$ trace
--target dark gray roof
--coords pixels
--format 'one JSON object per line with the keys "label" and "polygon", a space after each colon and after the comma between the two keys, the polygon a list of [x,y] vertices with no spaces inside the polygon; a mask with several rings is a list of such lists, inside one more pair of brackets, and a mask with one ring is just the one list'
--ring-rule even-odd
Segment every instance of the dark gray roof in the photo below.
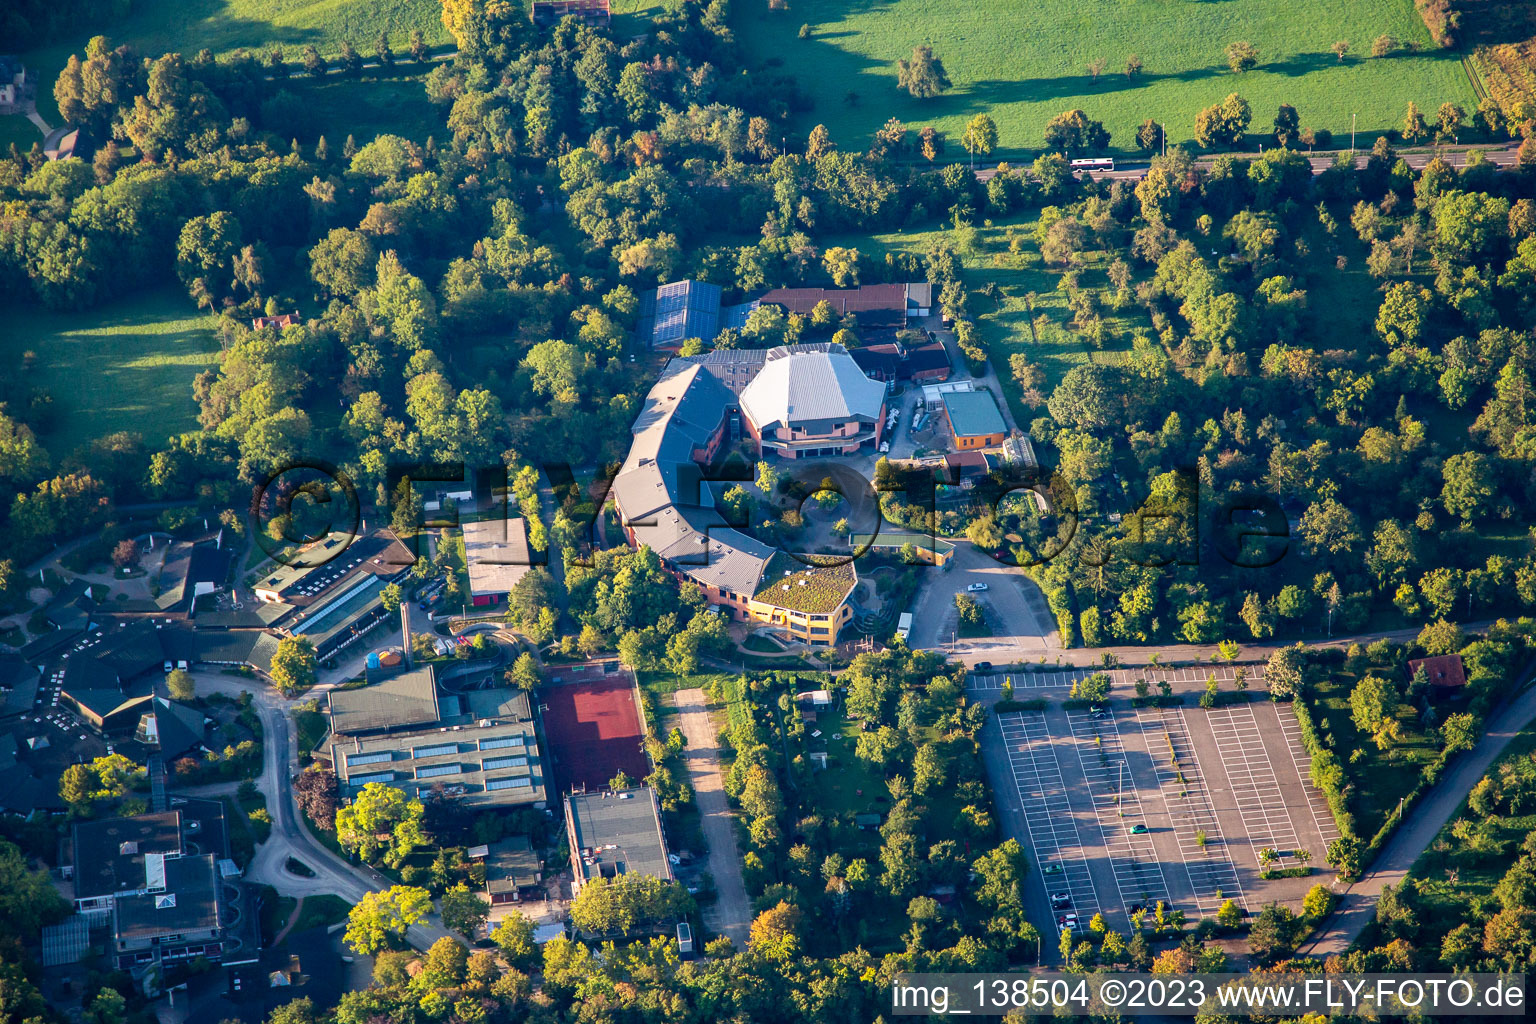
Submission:
{"label": "dark gray roof", "polygon": [[149,853],[174,854],[182,850],[182,829],[180,812],[174,810],[128,817],[76,823],[73,830],[73,847],[76,897],[83,900],[141,888],[145,883],[144,854]]}
{"label": "dark gray roof", "polygon": [[724,528],[709,532],[707,564],[683,567],[685,572],[698,583],[749,596],[756,591],[768,564],[775,552],[771,547],[737,530]]}
{"label": "dark gray roof", "polygon": [[163,892],[149,892],[118,898],[114,905],[115,932],[119,939],[146,939],[169,934],[217,928],[221,923],[218,889],[218,870],[215,857],[211,854],[170,858],[165,861],[165,886]]}
{"label": "dark gray roof", "polygon": [[672,876],[654,792],[648,786],[621,791],[570,795],[567,799],[567,815],[573,834],[573,842],[587,878],[610,877],[627,874],[643,874],[666,880]]}
{"label": "dark gray roof", "polygon": [[215,590],[221,589],[227,577],[235,553],[232,547],[217,546],[211,542],[193,544],[184,542],[177,544],[168,552],[162,565],[158,580],[161,591],[154,603],[162,610],[182,609],[189,606],[196,595],[198,584],[208,584]]}
{"label": "dark gray roof", "polygon": [[249,663],[254,650],[265,633],[255,629],[236,630],[168,628],[161,633],[167,657],[189,663],[238,664]]}
{"label": "dark gray roof", "polygon": [[515,688],[497,687],[483,690],[473,690],[461,697],[467,704],[467,714],[476,720],[490,718],[506,718],[521,721],[532,721],[533,717],[529,692]]}
{"label": "dark gray roof", "polygon": [[[203,742],[205,730],[205,719],[202,712],[185,704],[156,697],[143,717],[147,719],[153,717],[155,734],[158,738],[158,748],[161,754],[168,758],[179,756]],[[141,719],[141,731],[145,724]]]}
{"label": "dark gray roof", "polygon": [[257,629],[272,626],[294,610],[294,606],[281,602],[253,602],[237,610],[232,609],[198,613],[196,622],[199,629]]}
{"label": "dark gray roof", "polygon": [[0,703],[0,719],[28,713],[33,710],[40,681],[40,669],[28,664],[19,657],[11,655],[0,655],[0,687],[4,688],[3,699]]}
{"label": "dark gray roof", "polygon": [[270,673],[272,660],[280,644],[280,638],[270,633],[261,632],[252,644],[246,659],[247,663],[253,667],[263,672]]}
{"label": "dark gray roof", "polygon": [[436,723],[440,716],[434,671],[430,664],[368,686],[349,690],[332,689],[328,694],[328,707],[333,733],[347,735]]}
{"label": "dark gray roof", "polygon": [[487,890],[492,893],[509,892],[534,885],[539,881],[542,865],[539,855],[533,850],[527,836],[517,835],[490,844],[485,864]]}
{"label": "dark gray roof", "polygon": [[713,339],[719,332],[722,290],[720,286],[691,280],[668,283],[643,295],[637,323],[637,336],[644,342],[656,347],[677,345],[687,338]]}

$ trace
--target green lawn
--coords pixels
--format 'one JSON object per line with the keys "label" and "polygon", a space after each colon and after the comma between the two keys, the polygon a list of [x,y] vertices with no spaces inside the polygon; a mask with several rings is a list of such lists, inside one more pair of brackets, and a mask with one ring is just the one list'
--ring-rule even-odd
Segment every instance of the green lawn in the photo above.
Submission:
{"label": "green lawn", "polygon": [[[866,148],[873,131],[892,115],[911,125],[931,124],[946,133],[955,152],[967,118],[984,111],[996,119],[1002,151],[1041,147],[1045,122],[1063,110],[1081,107],[1109,128],[1116,149],[1134,147],[1134,127],[1149,117],[1166,123],[1171,142],[1191,139],[1196,112],[1237,90],[1253,105],[1255,133],[1266,131],[1279,103],[1295,105],[1304,124],[1348,135],[1352,112],[1363,132],[1398,126],[1408,99],[1431,111],[1447,100],[1475,108],[1476,99],[1457,55],[1435,50],[1411,0],[1047,0],[794,0],[788,13],[770,13],[762,2],[735,5],[735,33],[752,58],[798,77],[816,107],[795,120],[798,135],[823,122],[845,148]],[[895,62],[921,44],[933,45],[955,87],[939,98],[919,101],[897,90]],[[1250,40],[1260,52],[1261,67],[1239,77],[1228,70],[1222,51],[1235,40]],[[1420,44],[1422,52],[1385,59],[1366,59],[1372,40],[1383,33]],[[1127,56],[1139,54],[1145,71],[1133,80],[1123,74]],[[1350,41],[1354,53],[1341,65],[1330,50],[1335,40]],[[1107,70],[1094,82],[1087,65],[1102,57]],[[811,39],[796,38],[802,23],[812,26]]]}
{"label": "green lawn", "polygon": [[83,53],[88,38],[102,33],[117,43],[130,43],[146,56],[177,50],[189,56],[206,47],[218,56],[245,49],[264,53],[270,47],[281,44],[295,63],[303,46],[313,44],[326,56],[334,56],[346,38],[366,57],[372,55],[379,32],[387,31],[396,53],[407,52],[411,30],[420,28],[431,46],[449,42],[438,0],[135,0],[128,15],[111,23],[93,23],[52,45],[22,54],[24,63],[40,75],[39,108],[45,118],[56,124],[56,110],[52,108],[52,82],[71,53]]}
{"label": "green lawn", "polygon": [[8,153],[9,147],[13,143],[24,153],[30,149],[34,142],[39,143],[43,142],[43,135],[32,122],[22,115],[0,115],[0,152]]}
{"label": "green lawn", "polygon": [[42,439],[56,458],[94,438],[118,431],[139,432],[151,446],[174,434],[195,428],[197,409],[192,397],[192,377],[217,360],[218,345],[213,332],[215,318],[197,313],[184,292],[168,289],[137,295],[87,311],[55,313],[32,308],[13,308],[0,326],[0,361],[12,369],[22,366],[24,353],[35,353],[35,366],[22,372],[53,398],[53,409]]}
{"label": "green lawn", "polygon": [[[825,750],[828,754],[828,769],[813,774],[812,791],[805,803],[819,809],[829,816],[873,812],[884,813],[891,805],[883,774],[855,755],[856,742],[860,732],[860,724],[841,713],[822,713],[816,723],[807,723],[805,747],[809,751]],[[821,730],[822,737],[811,738],[811,730]],[[831,739],[837,733],[841,739]]]}
{"label": "green lawn", "polygon": [[[346,39],[367,59],[372,58],[380,31],[387,33],[397,56],[408,56],[411,31],[420,28],[430,46],[440,52],[454,43],[441,22],[441,0],[133,0],[130,13],[112,23],[91,24],[54,43],[22,54],[23,62],[39,77],[38,110],[52,126],[61,121],[52,96],[52,84],[72,53],[83,54],[86,43],[93,35],[104,34],[119,44],[128,42],[148,57],[175,50],[189,56],[206,47],[219,57],[245,49],[263,55],[274,46],[283,46],[291,63],[297,65],[306,44],[333,59]],[[390,85],[333,83],[317,97],[316,122],[338,121],[343,113],[356,121],[340,131],[353,133],[360,141],[385,130],[420,140],[431,130],[419,130],[423,119],[409,112],[402,124],[388,119],[401,113]],[[648,30],[650,16],[663,8],[662,0],[613,0],[615,37],[622,39]],[[14,138],[28,148],[32,139],[6,118],[0,118],[0,149]],[[420,82],[397,82],[393,89],[408,89],[412,99],[421,100]]]}
{"label": "green lawn", "polygon": [[[1333,749],[1337,752],[1347,777],[1356,789],[1350,803],[1357,820],[1357,832],[1367,839],[1376,833],[1400,800],[1418,785],[1422,768],[1437,757],[1440,748],[1428,739],[1420,729],[1416,709],[1405,700],[1397,715],[1402,727],[1402,738],[1387,751],[1380,751],[1370,736],[1359,732],[1352,719],[1348,696],[1359,678],[1341,668],[1331,668],[1327,677],[1315,683],[1310,701],[1319,730],[1330,731],[1334,738]],[[1380,675],[1387,674],[1387,669],[1375,668],[1367,671]],[[1438,708],[1442,716],[1450,712]]]}
{"label": "green lawn", "polygon": [[334,78],[319,82],[300,77],[293,79],[288,89],[302,100],[307,113],[299,137],[305,144],[312,144],[324,134],[332,154],[339,154],[347,135],[351,134],[359,146],[381,134],[394,134],[423,144],[430,135],[445,143],[450,133],[445,124],[446,112],[435,107],[428,101],[423,85],[424,75],[375,78],[366,73],[360,80]]}

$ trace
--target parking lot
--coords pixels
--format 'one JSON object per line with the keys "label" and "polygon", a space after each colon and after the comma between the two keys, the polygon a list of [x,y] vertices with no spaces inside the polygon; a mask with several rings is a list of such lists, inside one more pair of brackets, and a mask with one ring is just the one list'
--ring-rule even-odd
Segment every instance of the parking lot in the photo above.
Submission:
{"label": "parking lot", "polygon": [[[79,742],[86,742],[89,737],[85,726],[73,711],[60,705],[60,689],[64,670],[60,667],[45,674],[39,686],[34,704],[35,715],[32,719],[34,724],[47,724],[67,736],[72,736]],[[112,752],[109,744],[108,753]]]}
{"label": "parking lot", "polygon": [[1137,716],[1143,732],[1149,736],[1148,750],[1152,755],[1170,819],[1201,916],[1214,916],[1226,898],[1234,900],[1239,906],[1247,906],[1238,872],[1233,862],[1181,708],[1141,709]]}
{"label": "parking lot", "polygon": [[1326,799],[1316,787],[1310,784],[1311,756],[1307,752],[1301,738],[1301,727],[1292,708],[1288,706],[1277,710],[1281,731],[1284,735],[1295,767],[1300,778],[1307,783],[1304,788],[1315,825],[1322,840],[1326,844],[1340,838],[1341,834],[1334,820]]}
{"label": "parking lot", "polygon": [[[1041,712],[1008,712],[997,715],[998,726],[1006,751],[1013,785],[1028,833],[1017,837],[1031,849],[1030,864],[1037,871],[1046,895],[1067,893],[1082,928],[1101,908],[1085,855],[1082,838],[1075,823],[1059,761]],[[1054,927],[1047,927],[1041,933],[1052,934]]]}
{"label": "parking lot", "polygon": [[1254,709],[1247,704],[1208,710],[1205,714],[1229,782],[1234,803],[1257,858],[1261,850],[1268,848],[1281,854],[1281,866],[1294,866],[1296,862],[1289,857],[1302,843],[1287,809],[1275,768],[1266,750]]}
{"label": "parking lot", "polygon": [[[996,696],[1006,682],[1011,682],[1015,692],[1034,689],[1068,688],[1078,680],[1106,670],[1090,668],[1056,668],[1040,665],[1032,665],[1021,668],[997,668],[982,672],[971,672],[967,678],[967,688],[980,697]],[[1181,683],[1203,683],[1213,674],[1226,690],[1233,688],[1239,668],[1230,665],[1169,668],[1108,669],[1113,695],[1125,697],[1133,693],[1137,680],[1146,680],[1155,695],[1158,682]],[[1256,666],[1243,666],[1249,687],[1262,685],[1262,670]]]}
{"label": "parking lot", "polygon": [[[1323,857],[1328,836],[1337,834],[1325,805],[1306,779],[1307,764],[1297,761],[1291,709],[1261,699],[1205,710],[1192,706],[1134,708],[1114,694],[1102,714],[1085,708],[1064,709],[1055,699],[1043,710],[1003,712],[982,735],[984,758],[995,785],[1003,828],[1029,848],[1032,866],[1047,866],[1053,873],[1040,876],[1046,894],[1068,894],[1081,928],[1098,911],[1112,928],[1122,928],[1137,906],[1152,910],[1159,900],[1191,921],[1214,916],[1228,898],[1250,913],[1274,900],[1298,910],[1307,888],[1330,879]],[[1275,868],[1311,866],[1305,877],[1264,879],[1260,850],[1276,850]],[[1054,931],[1061,908],[1031,896],[1030,915],[1043,932]]]}
{"label": "parking lot", "polygon": [[1107,712],[1066,711],[1077,754],[1103,838],[1103,846],[1124,908],[1140,905],[1151,909],[1159,901],[1172,908],[1173,900],[1157,854],[1139,795],[1131,762],[1115,722],[1115,715]]}

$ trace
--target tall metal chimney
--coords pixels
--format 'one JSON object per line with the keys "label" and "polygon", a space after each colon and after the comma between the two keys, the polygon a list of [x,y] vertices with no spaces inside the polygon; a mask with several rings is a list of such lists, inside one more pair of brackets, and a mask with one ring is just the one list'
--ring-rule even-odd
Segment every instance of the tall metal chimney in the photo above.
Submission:
{"label": "tall metal chimney", "polygon": [[411,634],[409,622],[409,600],[402,600],[400,604],[401,627],[402,633],[402,659],[404,667],[408,670],[412,668]]}

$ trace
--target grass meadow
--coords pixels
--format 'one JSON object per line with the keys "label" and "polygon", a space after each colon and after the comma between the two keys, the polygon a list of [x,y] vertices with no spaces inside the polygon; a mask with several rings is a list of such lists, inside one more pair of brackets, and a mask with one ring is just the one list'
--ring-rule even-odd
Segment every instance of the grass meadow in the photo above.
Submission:
{"label": "grass meadow", "polygon": [[[1431,112],[1446,100],[1473,107],[1477,102],[1458,54],[1435,50],[1411,0],[1035,0],[796,0],[787,13],[769,11],[763,2],[736,5],[736,34],[754,60],[798,77],[816,104],[793,125],[800,135],[822,122],[845,149],[866,148],[874,130],[892,115],[911,125],[933,124],[957,150],[965,122],[977,113],[989,113],[998,124],[1001,155],[1041,148],[1046,121],[1063,110],[1080,107],[1111,130],[1115,150],[1133,151],[1135,127],[1148,117],[1164,122],[1171,142],[1191,141],[1196,112],[1236,90],[1252,104],[1255,135],[1266,131],[1280,102],[1297,107],[1304,125],[1348,135],[1352,112],[1362,132],[1373,133],[1399,125],[1409,99]],[[933,45],[953,83],[953,90],[933,100],[915,100],[896,87],[895,61],[922,44]],[[1249,40],[1260,50],[1260,68],[1234,76],[1225,64],[1223,49],[1236,40]],[[1420,52],[1369,60],[1370,41],[1384,33],[1418,45]],[[1144,72],[1133,80],[1123,74],[1126,58],[1134,52],[1143,60]],[[1335,40],[1349,40],[1353,53],[1341,64],[1330,50]],[[1101,57],[1107,65],[1096,81],[1087,67]],[[797,38],[802,23],[811,26],[811,39]]]}
{"label": "grass meadow", "polygon": [[195,311],[184,293],[171,289],[137,295],[82,312],[50,312],[31,307],[10,309],[0,330],[0,362],[11,368],[23,366],[25,352],[37,355],[32,368],[21,371],[52,398],[52,409],[41,438],[56,459],[94,438],[118,431],[137,431],[151,446],[196,426],[196,407],[192,395],[192,377],[217,361],[218,346],[214,333],[215,318]]}

